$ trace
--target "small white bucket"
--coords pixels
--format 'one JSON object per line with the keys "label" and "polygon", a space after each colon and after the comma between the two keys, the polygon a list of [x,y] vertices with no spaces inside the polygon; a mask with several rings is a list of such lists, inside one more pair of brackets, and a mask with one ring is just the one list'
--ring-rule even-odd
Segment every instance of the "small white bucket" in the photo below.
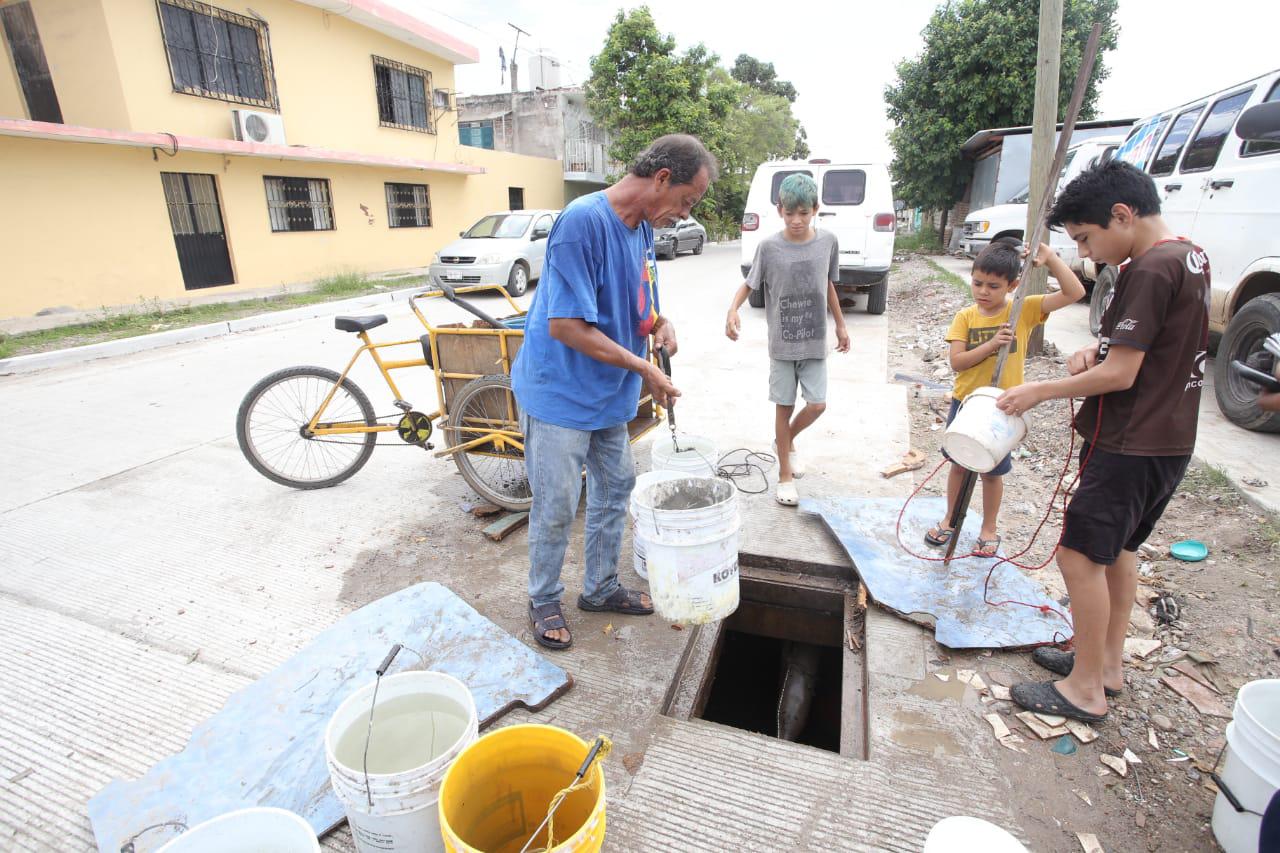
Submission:
{"label": "small white bucket", "polygon": [[442,780],[456,756],[479,736],[477,713],[471,693],[463,683],[445,673],[414,671],[383,677],[378,687],[371,737],[367,737],[369,773],[364,773],[364,757],[374,683],[361,687],[338,707],[325,731],[326,760],[335,793],[343,804],[357,849],[361,853],[444,851],[437,806]]}
{"label": "small white bucket", "polygon": [[978,818],[967,816],[955,816],[943,819],[933,826],[924,843],[923,853],[970,853],[975,850],[987,853],[1026,853],[1026,848],[1011,834],[999,826]]}
{"label": "small white bucket", "polygon": [[255,807],[230,812],[203,822],[159,848],[158,853],[256,853],[261,850],[276,853],[317,853],[320,849],[315,830],[300,816],[285,809],[265,807]]}
{"label": "small white bucket", "polygon": [[963,402],[953,421],[945,431],[942,444],[948,456],[959,465],[977,473],[986,473],[995,468],[1001,460],[1022,442],[1028,432],[1028,424],[1023,416],[1011,416],[995,407],[996,399],[1004,393],[1002,389],[986,386],[975,389]]}
{"label": "small white bucket", "polygon": [[682,478],[652,483],[635,493],[639,534],[645,544],[650,593],[657,613],[670,621],[697,624],[723,619],[735,611],[739,603],[738,540],[741,523],[734,486],[724,479],[687,476]]}
{"label": "small white bucket", "polygon": [[636,500],[637,495],[650,485],[657,482],[675,479],[685,476],[679,472],[662,470],[648,472],[637,476],[630,500],[630,514],[632,522],[633,566],[636,573],[643,579],[647,580],[648,576],[645,553],[646,545],[639,527],[638,520],[639,509]]}
{"label": "small white bucket", "polygon": [[656,471],[673,471],[688,475],[710,477],[716,476],[716,467],[719,455],[715,442],[708,437],[681,434],[678,439],[680,452],[677,453],[670,432],[662,432],[655,437],[650,445],[651,457],[651,470]]}
{"label": "small white bucket", "polygon": [[1261,817],[1280,784],[1280,678],[1252,681],[1239,690],[1233,711],[1233,718],[1226,730],[1226,760],[1220,777],[1224,785],[1248,812],[1237,812],[1223,792],[1219,792],[1215,800],[1211,824],[1216,839],[1227,853],[1254,853],[1259,850]]}

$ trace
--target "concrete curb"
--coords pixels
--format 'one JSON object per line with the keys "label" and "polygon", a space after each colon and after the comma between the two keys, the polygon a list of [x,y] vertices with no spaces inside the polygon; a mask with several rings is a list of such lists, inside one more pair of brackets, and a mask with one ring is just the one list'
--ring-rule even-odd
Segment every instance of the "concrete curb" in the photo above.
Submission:
{"label": "concrete curb", "polygon": [[0,375],[26,374],[57,367],[141,352],[154,349],[288,324],[386,303],[407,301],[409,297],[424,290],[422,285],[415,287],[357,297],[248,316],[232,320],[142,335],[83,346],[19,356],[0,360]]}

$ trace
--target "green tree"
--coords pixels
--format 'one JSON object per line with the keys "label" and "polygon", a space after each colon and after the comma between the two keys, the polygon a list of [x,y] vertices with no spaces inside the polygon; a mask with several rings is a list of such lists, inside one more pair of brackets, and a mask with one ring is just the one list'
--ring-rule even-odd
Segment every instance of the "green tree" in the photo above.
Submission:
{"label": "green tree", "polygon": [[[1039,3],[1028,0],[950,0],[937,9],[923,32],[924,50],[919,57],[902,61],[897,68],[897,80],[885,90],[888,115],[895,125],[888,138],[894,153],[891,169],[897,196],[909,205],[948,210],[962,195],[971,167],[961,158],[960,147],[974,132],[986,128],[1028,125],[1032,120],[1037,56]],[[1080,116],[1082,121],[1095,117],[1099,83],[1109,75],[1102,54],[1115,47],[1117,31],[1114,19],[1118,0],[1064,0],[1058,119],[1063,120],[1091,27],[1096,22],[1103,24],[1099,55],[1091,75]]]}
{"label": "green tree", "polygon": [[[660,33],[647,6],[618,12],[600,53],[591,60],[591,76],[586,86],[589,111],[614,138],[611,154],[616,161],[628,164],[652,139],[667,133],[690,133],[699,137],[719,161],[721,175],[699,207],[698,216],[717,237],[736,232],[743,211],[750,178],[759,163],[788,156],[807,147],[803,131],[790,110],[795,88],[777,78],[772,66],[744,56],[736,63],[750,72],[752,82],[744,81],[718,65],[718,58],[700,43],[680,53],[673,37]],[[755,64],[748,69],[743,59]]]}
{"label": "green tree", "polygon": [[746,54],[740,54],[735,61],[731,74],[734,79],[767,93],[782,96],[791,104],[797,99],[797,91],[789,81],[778,80],[773,64],[765,62]]}

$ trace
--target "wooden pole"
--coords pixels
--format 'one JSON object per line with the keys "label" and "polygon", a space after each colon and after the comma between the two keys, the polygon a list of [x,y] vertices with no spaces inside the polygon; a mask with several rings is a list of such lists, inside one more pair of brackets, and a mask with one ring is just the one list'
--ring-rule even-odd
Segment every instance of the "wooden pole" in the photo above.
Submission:
{"label": "wooden pole", "polygon": [[[1029,236],[1034,228],[1036,211],[1040,209],[1041,196],[1049,182],[1049,172],[1054,152],[1054,134],[1057,123],[1063,10],[1063,0],[1040,0],[1040,9],[1035,98],[1033,110],[1031,165],[1029,183],[1030,191],[1027,221],[1024,234]],[[1037,267],[1023,286],[1032,294],[1044,294],[1047,290],[1047,270]],[[1027,349],[1027,356],[1039,355],[1043,348],[1043,327],[1037,327],[1032,333]],[[1057,186],[1053,186],[1048,191],[1052,196]],[[1064,135],[1069,136],[1064,125]]]}
{"label": "wooden pole", "polygon": [[[1039,203],[1030,206],[1035,215],[1029,228],[1027,245],[1033,249],[1042,241],[1046,228],[1046,218],[1054,197],[1058,175],[1062,168],[1096,57],[1101,30],[1101,24],[1095,24],[1090,33],[1063,127]],[[949,563],[955,552],[977,477],[973,471],[966,471],[959,499],[949,522],[953,531],[943,561]],[[1031,262],[1024,263],[1018,287],[1010,310],[1009,325],[1016,330],[1027,291],[1028,278],[1034,268]],[[1009,345],[1005,344],[999,351],[991,382],[992,386],[998,387],[1009,353]]]}

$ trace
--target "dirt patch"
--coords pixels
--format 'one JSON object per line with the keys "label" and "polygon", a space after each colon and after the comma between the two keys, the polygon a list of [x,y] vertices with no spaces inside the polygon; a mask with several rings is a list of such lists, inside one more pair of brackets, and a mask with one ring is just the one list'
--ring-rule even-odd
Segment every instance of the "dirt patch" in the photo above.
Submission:
{"label": "dirt patch", "polygon": [[[1280,523],[1249,505],[1223,474],[1196,462],[1141,555],[1141,582],[1131,624],[1131,636],[1162,643],[1145,661],[1136,658],[1126,671],[1126,694],[1112,701],[1110,719],[1097,727],[1098,739],[1065,756],[1049,751],[1054,741],[1041,741],[1012,715],[1017,709],[986,691],[980,713],[997,713],[1010,729],[1025,738],[1022,753],[988,741],[1010,782],[1013,810],[1023,815],[1032,849],[1078,849],[1075,832],[1095,833],[1107,850],[1205,850],[1215,846],[1209,826],[1215,792],[1207,773],[1223,746],[1226,718],[1204,715],[1161,680],[1189,671],[1204,681],[1228,710],[1239,687],[1254,679],[1280,677],[1280,562]],[[914,475],[919,483],[942,460],[939,450],[952,380],[944,334],[955,312],[971,302],[967,291],[914,254],[900,261],[889,302],[889,379],[910,386],[912,447],[928,454],[930,462]],[[1030,434],[1015,454],[1015,470],[1007,477],[999,527],[1008,553],[1021,552],[1044,519],[1038,542],[1018,562],[1035,566],[1049,559],[1061,528],[1061,500],[1053,511],[1047,505],[1064,468],[1067,481],[1075,474],[1068,404],[1054,401],[1030,411]],[[943,649],[930,665],[968,667],[983,673],[1009,669],[1018,680],[1048,677],[1024,655],[952,653]],[[1027,363],[1027,381],[1066,375],[1065,357],[1052,348]],[[1209,546],[1208,560],[1185,564],[1169,556],[1170,543],[1197,538]],[[1121,756],[1126,748],[1141,759],[1123,779],[1100,764],[1101,755]],[[1065,588],[1053,563],[1035,574],[1053,597],[1066,603]],[[921,493],[944,495],[945,467]]]}

